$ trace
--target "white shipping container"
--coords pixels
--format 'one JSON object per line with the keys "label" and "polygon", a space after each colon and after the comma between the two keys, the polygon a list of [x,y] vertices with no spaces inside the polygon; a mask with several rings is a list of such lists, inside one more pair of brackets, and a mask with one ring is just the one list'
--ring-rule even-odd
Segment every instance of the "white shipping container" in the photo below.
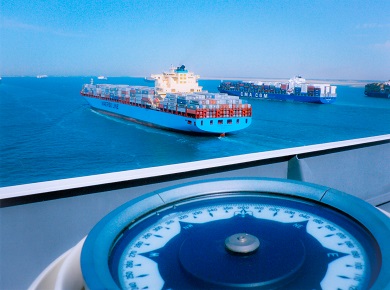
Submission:
{"label": "white shipping container", "polygon": [[329,86],[325,86],[324,89],[323,94],[326,95],[330,93],[330,87]]}
{"label": "white shipping container", "polygon": [[219,99],[222,97],[218,94],[212,94],[210,93],[206,95],[207,97],[208,98],[215,99]]}
{"label": "white shipping container", "polygon": [[202,96],[203,95],[204,96],[208,94],[208,92],[201,91],[203,92],[195,92],[196,95]]}

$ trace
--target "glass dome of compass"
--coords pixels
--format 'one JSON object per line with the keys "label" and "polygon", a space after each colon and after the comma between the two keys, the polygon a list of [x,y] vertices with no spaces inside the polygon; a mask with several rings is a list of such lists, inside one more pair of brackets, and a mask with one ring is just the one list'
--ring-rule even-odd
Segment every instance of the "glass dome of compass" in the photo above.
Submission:
{"label": "glass dome of compass", "polygon": [[84,279],[89,289],[302,289],[385,289],[390,287],[390,219],[374,207],[355,197],[332,189],[311,184],[283,180],[246,178],[242,179],[227,179],[193,183],[161,190],[128,202],[110,213],[96,225],[86,239],[81,256],[81,266]]}

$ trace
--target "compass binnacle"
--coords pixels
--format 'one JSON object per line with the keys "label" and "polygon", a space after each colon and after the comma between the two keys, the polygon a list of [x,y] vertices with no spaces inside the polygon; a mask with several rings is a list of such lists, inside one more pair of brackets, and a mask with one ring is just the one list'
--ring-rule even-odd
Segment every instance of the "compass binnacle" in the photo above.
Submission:
{"label": "compass binnacle", "polygon": [[350,195],[317,185],[274,179],[228,179],[194,183],[160,190],[124,204],[100,221],[86,238],[81,257],[81,265],[86,284],[89,288],[122,289],[234,289],[240,288],[261,289],[384,289],[390,286],[390,263],[390,251],[387,245],[390,234],[389,219],[370,205]]}
{"label": "compass binnacle", "polygon": [[[123,247],[118,265],[112,267],[113,275],[117,275],[122,289],[127,285],[135,285],[139,288],[152,286],[153,281],[164,281],[164,289],[177,288],[195,289],[205,287],[280,287],[292,283],[295,287],[311,285],[312,289],[320,288],[320,285],[328,285],[341,289],[368,285],[369,281],[370,266],[368,252],[354,236],[362,236],[358,228],[348,226],[348,220],[336,213],[315,205],[287,199],[277,199],[264,196],[231,196],[217,199],[208,198],[177,205],[158,212],[160,216],[152,215],[124,233],[122,239],[127,244],[123,246],[121,240],[116,242],[117,247]],[[139,259],[150,259],[149,263],[139,263]],[[251,253],[244,257],[232,254]],[[138,265],[129,271],[129,265]],[[342,218],[344,227],[339,226]]]}

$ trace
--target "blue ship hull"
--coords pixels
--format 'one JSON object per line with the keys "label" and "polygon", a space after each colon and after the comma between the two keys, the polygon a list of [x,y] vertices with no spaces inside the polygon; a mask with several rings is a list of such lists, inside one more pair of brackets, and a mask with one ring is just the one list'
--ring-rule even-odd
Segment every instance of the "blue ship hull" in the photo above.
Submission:
{"label": "blue ship hull", "polygon": [[235,132],[246,128],[251,125],[252,117],[234,117],[202,118],[194,118],[184,114],[181,115],[162,111],[157,109],[150,108],[123,103],[114,100],[91,97],[84,95],[85,100],[89,103],[92,108],[104,113],[128,120],[137,122],[145,125],[157,127],[170,130],[200,134],[222,134]]}
{"label": "blue ship hull", "polygon": [[227,93],[227,94],[241,97],[246,98],[251,98],[271,100],[287,101],[306,102],[311,103],[330,104],[336,101],[335,97],[316,96],[302,95],[291,94],[263,93],[257,93],[248,91],[248,92],[233,90],[225,90],[221,88],[217,89],[222,93]]}
{"label": "blue ship hull", "polygon": [[369,97],[382,98],[390,98],[390,94],[389,93],[373,92],[365,92],[365,95]]}

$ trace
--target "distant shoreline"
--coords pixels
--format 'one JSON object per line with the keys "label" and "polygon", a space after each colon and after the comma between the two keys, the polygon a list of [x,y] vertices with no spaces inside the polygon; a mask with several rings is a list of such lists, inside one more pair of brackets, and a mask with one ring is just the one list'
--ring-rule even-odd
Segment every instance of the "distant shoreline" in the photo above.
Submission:
{"label": "distant shoreline", "polygon": [[[367,83],[384,82],[377,80],[351,80],[329,79],[306,79],[307,82],[312,83],[325,84],[323,83],[334,85],[346,85],[358,87],[364,87]],[[267,82],[288,82],[289,78],[272,78],[250,77],[201,77],[200,80],[208,80],[231,81],[241,81],[256,82],[260,81]],[[80,77],[93,78],[97,78],[97,76],[79,75],[81,76],[70,76],[50,75],[46,78],[59,77]],[[129,77],[130,78],[145,78],[145,76],[107,76],[108,79],[113,78]],[[23,77],[36,78],[36,76],[30,76],[24,75],[26,76],[2,76],[2,78],[10,78]]]}

